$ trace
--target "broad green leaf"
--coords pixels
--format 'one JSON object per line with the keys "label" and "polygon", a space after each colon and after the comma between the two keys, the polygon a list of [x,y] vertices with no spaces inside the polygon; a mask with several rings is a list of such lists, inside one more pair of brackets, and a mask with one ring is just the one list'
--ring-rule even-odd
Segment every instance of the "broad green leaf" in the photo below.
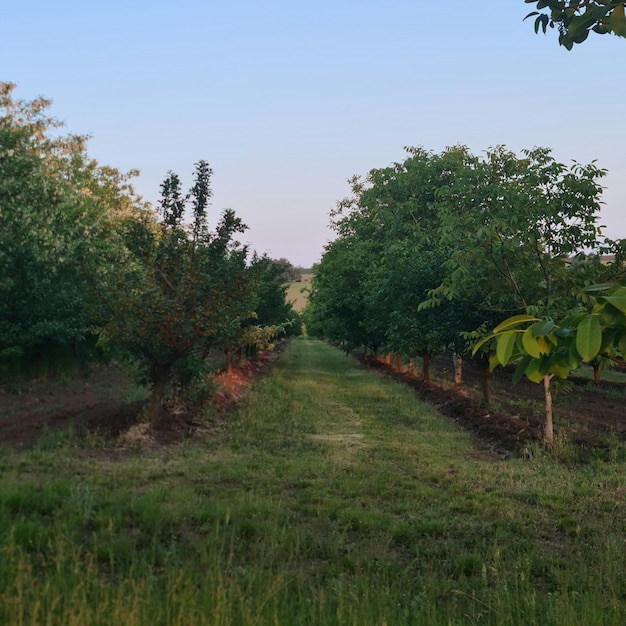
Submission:
{"label": "broad green leaf", "polygon": [[538,358],[542,355],[537,341],[532,333],[532,327],[529,327],[524,333],[522,337],[522,341],[523,347],[527,354],[534,358]]}
{"label": "broad green leaf", "polygon": [[499,334],[506,330],[527,322],[534,322],[539,321],[539,318],[529,315],[523,314],[519,315],[513,316],[505,320],[496,327],[493,331],[494,334]]}
{"label": "broad green leaf", "polygon": [[605,296],[603,299],[604,302],[608,302],[623,313],[626,313],[626,295],[613,295],[609,296]]}
{"label": "broad green leaf", "polygon": [[626,18],[624,4],[616,5],[609,17],[609,24],[612,31],[617,35],[622,37],[626,37]]}
{"label": "broad green leaf", "polygon": [[545,336],[535,338],[533,335],[533,328],[529,327],[524,333],[522,337],[522,345],[524,350],[533,358],[539,358],[541,355],[550,353],[550,343]]}
{"label": "broad green leaf", "polygon": [[525,371],[527,378],[533,382],[538,383],[542,381],[544,375],[540,369],[540,361],[537,359],[532,359],[529,363]]}
{"label": "broad green leaf", "polygon": [[602,342],[600,352],[606,352],[611,350],[616,341],[616,337],[617,331],[616,329],[606,329],[602,334]]}
{"label": "broad green leaf", "polygon": [[492,371],[500,364],[496,353],[490,355],[489,360],[489,370]]}
{"label": "broad green leaf", "polygon": [[559,378],[564,379],[568,377],[571,370],[570,368],[566,366],[559,363],[554,363],[550,368],[550,372]]}
{"label": "broad green leaf", "polygon": [[497,345],[496,352],[499,363],[505,365],[510,361],[515,344],[517,332],[513,330],[505,332],[497,337]]}
{"label": "broad green leaf", "polygon": [[616,284],[614,283],[599,283],[601,284],[596,284],[585,287],[584,292],[587,293],[593,292],[604,291],[610,289],[615,288]]}
{"label": "broad green leaf", "polygon": [[531,356],[525,355],[519,362],[513,375],[512,381],[513,385],[517,384],[521,379],[524,375],[527,368],[531,360]]}
{"label": "broad green leaf", "polygon": [[472,350],[472,356],[474,356],[481,347],[486,343],[494,338],[494,334],[491,334],[487,336],[480,339],[474,346]]}
{"label": "broad green leaf", "polygon": [[569,327],[559,327],[554,331],[554,335],[558,338],[563,339],[571,337],[575,334],[575,328]]}
{"label": "broad green leaf", "polygon": [[584,361],[588,362],[597,356],[600,350],[602,342],[602,332],[600,322],[597,316],[593,315],[589,315],[581,321],[577,328],[576,337],[576,349]]}
{"label": "broad green leaf", "polygon": [[624,313],[610,303],[605,302],[598,311],[604,326],[617,326],[624,323],[626,320]]}
{"label": "broad green leaf", "polygon": [[569,346],[568,355],[569,363],[572,369],[576,368],[581,364],[582,359],[577,350],[576,347],[575,341],[572,341]]}
{"label": "broad green leaf", "polygon": [[550,319],[538,322],[534,324],[529,327],[531,329],[533,337],[542,337],[548,334],[554,329],[555,325],[554,321]]}

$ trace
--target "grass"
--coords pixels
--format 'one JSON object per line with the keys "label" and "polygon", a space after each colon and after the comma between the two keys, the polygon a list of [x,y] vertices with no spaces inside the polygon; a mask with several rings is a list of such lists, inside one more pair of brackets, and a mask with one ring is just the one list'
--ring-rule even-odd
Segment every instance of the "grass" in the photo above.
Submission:
{"label": "grass", "polygon": [[[626,384],[626,372],[617,367],[609,367],[600,371],[600,378],[601,382],[609,382],[613,383]],[[593,380],[594,371],[592,367],[583,363],[572,373],[578,377]]]}
{"label": "grass", "polygon": [[4,450],[0,458],[0,624],[88,625],[122,623],[128,625],[432,625],[464,624],[619,625],[626,623],[626,471],[623,464],[598,460],[579,466],[566,465],[537,449],[528,459],[501,459],[427,406],[416,401],[410,390],[365,369],[326,344],[301,337],[293,341],[271,375],[259,381],[237,412],[208,438],[158,450],[125,452],[77,448],[71,437],[24,452]]}
{"label": "grass", "polygon": [[294,310],[300,313],[303,311],[308,301],[308,292],[310,286],[312,275],[311,273],[306,273],[302,275],[302,280],[297,282],[290,283],[287,288],[286,300],[292,303]]}

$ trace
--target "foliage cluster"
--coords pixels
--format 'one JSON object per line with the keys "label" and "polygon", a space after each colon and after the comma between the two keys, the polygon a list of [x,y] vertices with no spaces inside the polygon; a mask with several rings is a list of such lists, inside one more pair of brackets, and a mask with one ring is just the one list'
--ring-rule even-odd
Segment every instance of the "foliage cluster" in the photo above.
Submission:
{"label": "foliage cluster", "polygon": [[86,137],[58,134],[61,124],[47,115],[50,102],[42,97],[30,102],[13,99],[14,83],[0,83],[0,328],[0,371],[13,373],[20,364],[30,365],[61,355],[76,363],[79,354],[91,359],[105,348],[130,357],[138,364],[153,392],[150,416],[158,420],[167,384],[183,385],[205,373],[210,351],[222,351],[229,354],[245,343],[250,348],[254,335],[251,325],[273,330],[258,331],[259,347],[264,347],[275,333],[297,330],[296,315],[286,301],[283,273],[292,266],[253,255],[235,238],[247,228],[232,210],[225,210],[213,231],[209,228],[207,213],[211,196],[211,169],[206,161],[197,162],[192,189],[185,195],[178,175],[170,172],[161,187],[161,198],[158,215],[136,195],[129,181],[137,172],[122,173],[100,165],[86,154]]}
{"label": "foliage cluster", "polygon": [[[626,26],[625,3],[621,0],[525,0],[526,3],[536,5],[537,10],[528,14],[525,19],[529,17],[535,17],[534,26],[536,34],[541,29],[545,34],[548,26],[557,29],[559,33],[559,44],[571,50],[574,45],[584,42],[592,31],[598,34],[605,34],[610,33],[622,37],[626,37]],[[541,12],[544,8],[548,12]]]}
{"label": "foliage cluster", "polygon": [[[387,168],[372,170],[365,179],[352,178],[352,196],[340,202],[333,216],[337,239],[328,245],[315,273],[307,316],[307,330],[341,343],[348,349],[363,345],[366,349],[396,352],[406,359],[423,357],[425,379],[428,375],[427,363],[432,355],[448,351],[477,360],[487,376],[489,366],[508,363],[501,355],[517,360],[521,352],[513,350],[514,338],[519,336],[518,348],[529,347],[518,371],[534,380],[539,376],[567,371],[621,344],[622,331],[611,325],[624,312],[620,310],[621,295],[605,296],[600,305],[589,286],[605,283],[593,289],[606,289],[622,276],[623,266],[622,244],[603,239],[597,222],[602,188],[598,182],[605,173],[594,164],[567,166],[556,161],[545,147],[526,150],[519,156],[501,146],[488,150],[483,158],[474,156],[463,146],[453,146],[436,155],[421,148],[408,148],[408,158]],[[485,338],[472,353],[475,342],[512,315],[514,320],[536,323],[523,335],[508,328],[497,350]],[[581,352],[565,365],[560,358],[544,349],[559,332],[576,339],[572,345]],[[578,325],[560,332],[554,318]],[[603,263],[606,253],[613,253],[612,263]],[[607,330],[600,342],[600,325]],[[540,351],[547,359],[533,359]],[[588,341],[598,348],[593,353]]]}

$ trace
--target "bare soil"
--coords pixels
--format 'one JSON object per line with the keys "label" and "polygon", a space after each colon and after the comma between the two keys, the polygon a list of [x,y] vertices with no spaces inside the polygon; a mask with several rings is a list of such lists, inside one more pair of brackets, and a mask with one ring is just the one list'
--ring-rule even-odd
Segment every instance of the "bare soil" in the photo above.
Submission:
{"label": "bare soil", "polygon": [[[72,427],[76,434],[94,434],[123,441],[128,440],[127,434],[140,423],[144,403],[126,371],[116,365],[97,368],[89,374],[60,380],[39,380],[0,386],[0,446],[30,448],[44,435]],[[481,401],[480,372],[469,364],[464,365],[464,384],[458,388],[453,385],[452,367],[443,358],[434,362],[432,375],[434,382],[426,383],[413,372],[397,371],[377,358],[362,357],[364,364],[410,386],[420,398],[432,404],[442,413],[478,435],[494,449],[505,453],[522,451],[533,442],[541,440],[543,423],[543,387],[524,380],[512,387],[510,373],[502,372],[492,377],[494,403],[489,408]],[[602,383],[596,386],[587,381],[573,379],[575,386],[568,393],[557,393],[555,403],[555,428],[557,437],[588,450],[608,450],[617,441],[626,441],[626,383]],[[244,361],[229,372],[222,372],[215,376],[217,390],[210,399],[217,421],[236,405],[252,382],[265,372],[278,353],[261,352],[255,361]],[[211,425],[199,418],[202,407],[172,403],[158,428],[149,430],[150,442],[157,445],[176,443],[198,431],[210,429]]]}
{"label": "bare soil", "polygon": [[[210,426],[198,417],[204,406],[175,402],[167,404],[164,418],[157,427],[148,429],[141,419],[145,401],[136,399],[141,393],[123,368],[113,365],[93,369],[88,375],[76,375],[60,380],[32,380],[0,385],[0,446],[15,448],[30,448],[43,436],[71,428],[77,436],[92,434],[109,439],[119,439],[124,446],[145,445],[166,445],[178,442],[199,430],[205,430]],[[213,405],[217,419],[236,405],[253,380],[262,374],[276,357],[275,353],[260,352],[254,361],[245,361],[232,368],[231,372],[220,372],[215,376],[216,390],[207,401]]]}
{"label": "bare soil", "polygon": [[[524,379],[514,386],[511,382],[511,372],[497,370],[492,377],[493,401],[489,407],[482,400],[480,371],[470,364],[463,364],[463,385],[454,387],[452,366],[447,367],[444,359],[436,360],[431,375],[434,381],[426,382],[419,376],[409,371],[397,371],[383,361],[370,356],[361,358],[362,362],[411,387],[417,396],[435,406],[438,411],[469,429],[496,449],[507,452],[523,452],[531,443],[542,440],[544,419],[544,400],[543,387]],[[566,441],[586,450],[608,450],[616,440],[626,442],[626,383],[601,382],[596,385],[585,379],[573,377],[569,380],[571,389],[555,393],[555,436],[562,441]]]}

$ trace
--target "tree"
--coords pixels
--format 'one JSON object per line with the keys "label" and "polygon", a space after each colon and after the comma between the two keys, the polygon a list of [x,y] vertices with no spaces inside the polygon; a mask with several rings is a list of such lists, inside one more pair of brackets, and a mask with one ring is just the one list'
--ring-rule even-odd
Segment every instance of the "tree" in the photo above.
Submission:
{"label": "tree", "polygon": [[481,296],[484,308],[506,315],[527,312],[538,316],[563,314],[575,304],[578,289],[570,277],[582,268],[571,259],[585,250],[597,257],[610,250],[610,242],[603,242],[598,224],[602,188],[598,181],[606,172],[592,163],[584,166],[576,163],[569,167],[557,162],[546,148],[525,149],[521,158],[500,145],[458,173],[438,194],[442,242],[451,249],[445,281],[430,295],[434,298],[451,298],[474,301]]}
{"label": "tree", "polygon": [[[161,419],[166,386],[174,380],[182,384],[206,372],[205,360],[210,351],[226,344],[234,333],[242,333],[242,320],[250,318],[255,302],[255,281],[247,262],[247,249],[233,238],[246,228],[232,210],[225,210],[213,233],[208,227],[207,210],[211,195],[210,184],[211,170],[204,160],[196,164],[193,187],[187,195],[182,195],[180,179],[171,171],[161,187],[161,224],[155,229],[149,220],[131,222],[124,238],[130,253],[129,264],[138,270],[109,289],[100,332],[103,340],[110,344],[121,346],[139,363],[152,391],[149,412],[150,422],[155,423]],[[189,202],[193,220],[188,227],[183,220]]]}
{"label": "tree", "polygon": [[43,97],[29,102],[13,98],[14,83],[0,83],[0,248],[0,359],[6,361],[11,354],[22,362],[29,363],[74,356],[76,352],[89,345],[97,302],[98,283],[115,271],[115,261],[123,251],[116,229],[121,221],[138,213],[142,205],[128,182],[134,173],[123,175],[113,168],[101,166],[87,156],[84,136],[57,134],[61,124],[46,114],[51,102]]}
{"label": "tree", "polygon": [[[557,29],[559,33],[559,43],[570,51],[575,44],[584,42],[591,31],[600,34],[612,33],[618,36],[626,37],[626,29],[625,2],[615,0],[525,0],[526,3],[535,4],[538,10],[528,14],[525,19],[535,17],[534,27],[536,34],[541,27],[545,35],[548,26]],[[547,12],[540,11],[547,8]]]}
{"label": "tree", "polygon": [[552,381],[554,377],[564,379],[584,361],[590,363],[601,355],[611,355],[617,350],[623,356],[626,352],[626,287],[611,287],[607,285],[596,285],[587,290],[588,295],[598,292],[609,292],[605,295],[592,297],[593,305],[589,310],[580,306],[566,314],[559,322],[547,317],[543,319],[523,314],[511,317],[500,324],[488,335],[475,345],[474,352],[478,351],[486,342],[491,342],[493,352],[492,367],[513,363],[517,366],[512,379],[515,384],[523,375],[533,382],[542,383],[544,388],[545,408],[544,441],[549,448],[554,444]]}

